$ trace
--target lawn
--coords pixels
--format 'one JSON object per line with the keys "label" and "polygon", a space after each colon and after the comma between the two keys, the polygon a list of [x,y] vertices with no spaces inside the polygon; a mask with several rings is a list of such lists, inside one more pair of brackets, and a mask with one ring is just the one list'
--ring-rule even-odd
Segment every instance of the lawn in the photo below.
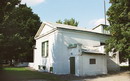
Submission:
{"label": "lawn", "polygon": [[49,73],[40,72],[36,71],[33,71],[28,68],[24,67],[5,67],[3,73],[2,71],[2,76],[0,77],[3,77],[0,81],[3,79],[3,81],[21,81],[34,80],[38,80],[53,81],[66,81],[68,80],[64,80],[62,76],[61,78],[60,76]]}
{"label": "lawn", "polygon": [[[3,71],[0,71],[0,81],[70,81],[74,80],[79,81],[77,80],[82,79],[82,80],[83,81],[84,81],[83,79],[90,79],[93,81],[93,79],[97,79],[95,78],[100,77],[105,79],[105,77],[109,77],[108,78],[111,76],[120,77],[126,78],[128,78],[126,77],[130,75],[130,71],[126,71],[126,73],[124,70],[125,73],[120,72],[122,73],[109,74],[104,76],[87,77],[78,77],[71,75],[57,75],[49,73],[34,71],[36,70],[31,70],[30,68],[24,67],[5,67]],[[86,80],[86,81],[90,81],[91,80]],[[102,81],[106,81],[108,80],[104,80]]]}

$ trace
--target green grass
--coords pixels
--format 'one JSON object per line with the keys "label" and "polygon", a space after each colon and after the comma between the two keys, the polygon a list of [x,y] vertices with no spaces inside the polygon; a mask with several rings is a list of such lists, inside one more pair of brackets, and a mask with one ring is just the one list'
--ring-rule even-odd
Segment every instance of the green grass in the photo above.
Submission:
{"label": "green grass", "polygon": [[[6,77],[10,76],[10,77],[19,81],[25,80],[29,80],[40,79],[52,81],[66,81],[64,80],[60,77],[60,76],[48,73],[33,71],[29,70],[28,68],[22,67],[5,67],[4,70],[4,74]],[[12,81],[11,79],[10,81]]]}
{"label": "green grass", "polygon": [[26,68],[22,67],[7,67],[3,69],[6,71],[30,71]]}

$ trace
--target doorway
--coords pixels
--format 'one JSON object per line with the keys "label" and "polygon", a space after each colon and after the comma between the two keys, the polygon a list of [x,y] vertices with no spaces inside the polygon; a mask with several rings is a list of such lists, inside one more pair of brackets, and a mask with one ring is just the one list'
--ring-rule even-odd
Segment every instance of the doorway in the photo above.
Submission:
{"label": "doorway", "polygon": [[75,57],[70,57],[70,74],[75,74]]}

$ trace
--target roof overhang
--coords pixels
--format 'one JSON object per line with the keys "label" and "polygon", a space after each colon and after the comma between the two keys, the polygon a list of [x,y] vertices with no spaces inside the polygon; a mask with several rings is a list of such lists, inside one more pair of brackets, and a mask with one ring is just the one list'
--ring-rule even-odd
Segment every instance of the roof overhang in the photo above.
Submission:
{"label": "roof overhang", "polygon": [[78,29],[73,28],[69,28],[57,27],[57,28],[69,30],[75,31],[86,32],[93,33],[101,35],[112,36],[110,34],[106,34],[102,33],[94,32],[88,30]]}
{"label": "roof overhang", "polygon": [[100,55],[107,55],[105,53],[101,53],[91,52],[87,52],[83,51],[82,54],[82,55],[89,54]]}
{"label": "roof overhang", "polygon": [[101,35],[112,36],[110,34],[106,34],[90,31],[92,30],[89,30],[82,28],[68,25],[60,24],[47,22],[43,22],[38,30],[38,31],[35,36],[34,39],[40,38],[39,37],[40,33],[41,33],[45,25],[47,25],[55,29],[62,29],[74,31],[86,32],[93,33]]}
{"label": "roof overhang", "polygon": [[37,32],[34,38],[35,39],[39,36],[43,29],[45,25],[47,25],[53,28],[57,28],[51,24],[47,22],[43,22]]}

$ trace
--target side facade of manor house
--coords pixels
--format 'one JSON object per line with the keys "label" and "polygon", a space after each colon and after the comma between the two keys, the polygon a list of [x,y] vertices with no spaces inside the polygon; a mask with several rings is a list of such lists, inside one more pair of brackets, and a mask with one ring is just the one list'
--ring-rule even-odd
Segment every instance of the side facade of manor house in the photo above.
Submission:
{"label": "side facade of manor house", "polygon": [[112,57],[114,53],[111,52],[109,55],[106,54],[104,49],[105,41],[110,37],[109,32],[105,30],[105,27],[107,26],[101,25],[100,25],[96,27],[91,30],[89,30],[77,27],[66,25],[54,23],[47,22],[43,22],[36,35],[35,34],[36,45],[34,51],[34,62],[31,67],[42,72],[50,72],[56,74],[73,74],[77,76],[97,75],[102,74],[107,74],[109,70],[110,71],[118,71],[120,70],[119,63],[119,56],[118,51],[115,55],[115,57]]}

